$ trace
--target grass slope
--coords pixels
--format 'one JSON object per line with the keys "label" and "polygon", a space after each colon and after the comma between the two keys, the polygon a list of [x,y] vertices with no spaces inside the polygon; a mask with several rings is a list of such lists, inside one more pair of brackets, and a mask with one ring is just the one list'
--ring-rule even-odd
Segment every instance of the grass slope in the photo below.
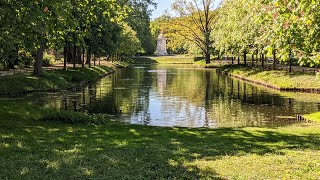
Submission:
{"label": "grass slope", "polygon": [[132,125],[127,125],[115,122],[110,122],[100,126],[43,121],[46,111],[40,107],[23,104],[16,104],[5,102],[0,102],[0,179],[147,179],[196,179],[200,178],[209,179],[318,179],[320,175],[320,124],[304,124],[275,128],[250,128],[200,129],[151,127]]}
{"label": "grass slope", "polygon": [[271,85],[276,86],[280,88],[320,88],[320,79],[317,80],[315,75],[313,74],[302,73],[300,72],[289,73],[285,71],[273,70],[269,71],[258,68],[253,68],[235,65],[228,65],[226,66],[220,67],[219,70],[229,74],[236,75],[247,78],[248,79],[267,83]]}
{"label": "grass slope", "polygon": [[190,56],[178,55],[174,55],[176,56],[147,56],[137,57],[133,58],[133,64],[193,64],[194,62],[194,57]]}
{"label": "grass slope", "polygon": [[304,115],[304,118],[308,119],[307,120],[320,123],[320,112],[315,112],[317,113],[307,114],[309,115]]}
{"label": "grass slope", "polygon": [[0,94],[4,95],[11,94],[18,94],[27,92],[42,91],[51,91],[65,89],[69,88],[82,82],[95,80],[101,76],[112,71],[111,67],[101,66],[96,66],[89,68],[83,68],[69,69],[65,71],[63,70],[56,70],[44,72],[42,77],[36,77],[32,75],[28,74],[23,74],[23,73],[7,76],[0,77]]}

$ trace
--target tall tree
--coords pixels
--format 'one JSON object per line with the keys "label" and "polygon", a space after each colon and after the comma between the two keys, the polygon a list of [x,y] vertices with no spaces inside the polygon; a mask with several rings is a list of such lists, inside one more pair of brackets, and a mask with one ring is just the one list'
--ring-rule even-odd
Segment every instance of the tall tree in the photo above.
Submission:
{"label": "tall tree", "polygon": [[[176,0],[172,5],[172,9],[177,13],[178,17],[173,19],[170,23],[181,27],[177,31],[178,34],[181,35],[187,39],[194,41],[197,45],[203,52],[205,56],[206,64],[210,63],[210,57],[212,50],[213,41],[211,40],[210,36],[213,30],[213,25],[217,19],[216,17],[217,11],[216,9],[217,5],[215,0]],[[184,21],[179,20],[184,17]]]}
{"label": "tall tree", "polygon": [[141,43],[141,46],[140,53],[147,54],[153,54],[155,51],[156,46],[154,41],[153,40],[151,32],[150,23],[150,18],[151,12],[150,7],[155,6],[155,3],[151,0],[131,0],[126,3],[130,10],[126,19],[125,20],[132,29],[137,33],[137,37],[138,37]]}

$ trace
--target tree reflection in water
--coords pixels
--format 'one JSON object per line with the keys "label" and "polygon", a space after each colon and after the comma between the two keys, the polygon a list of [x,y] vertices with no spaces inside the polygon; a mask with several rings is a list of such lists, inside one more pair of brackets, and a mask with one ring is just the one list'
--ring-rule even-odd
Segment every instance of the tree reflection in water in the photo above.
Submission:
{"label": "tree reflection in water", "polygon": [[294,123],[296,115],[314,112],[320,110],[320,95],[313,94],[291,93],[282,93],[245,83],[217,73],[213,70],[190,69],[188,66],[184,67],[175,65],[165,66],[158,65],[139,68],[123,69],[117,70],[116,74],[103,78],[94,84],[80,88],[73,92],[69,92],[45,94],[36,94],[32,97],[27,97],[28,100],[45,106],[71,110],[84,111],[91,113],[106,113],[114,116],[121,121],[137,124],[160,126],[206,127],[230,127],[253,126],[273,126]]}

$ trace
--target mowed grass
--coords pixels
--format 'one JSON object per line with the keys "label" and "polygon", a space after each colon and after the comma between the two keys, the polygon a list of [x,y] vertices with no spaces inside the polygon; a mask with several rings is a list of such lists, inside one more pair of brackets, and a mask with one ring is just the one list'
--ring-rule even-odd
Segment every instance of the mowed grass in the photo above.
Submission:
{"label": "mowed grass", "polygon": [[305,73],[299,72],[289,73],[285,71],[275,70],[265,70],[258,68],[254,68],[236,65],[226,65],[228,66],[223,66],[219,68],[223,72],[227,73],[244,77],[250,80],[253,80],[270,84],[271,85],[281,88],[320,88],[320,79],[317,79],[315,74],[311,73]]}
{"label": "mowed grass", "polygon": [[83,68],[69,69],[65,71],[63,70],[59,70],[45,71],[41,77],[36,77],[30,74],[25,74],[23,73],[12,75],[0,77],[0,94],[4,95],[13,94],[19,94],[28,92],[43,91],[52,91],[66,89],[78,85],[82,82],[91,81],[97,79],[102,75],[111,72],[112,68],[104,66],[96,66],[89,68]]}
{"label": "mowed grass", "polygon": [[304,118],[308,119],[307,120],[315,122],[320,123],[320,112],[315,112],[315,113],[304,115]]}
{"label": "mowed grass", "polygon": [[194,61],[194,65],[197,67],[202,68],[218,68],[222,66],[224,66],[228,64],[230,64],[226,61],[222,60],[210,60],[212,61],[208,64],[206,64],[205,60],[200,60],[195,62]]}
{"label": "mowed grass", "polygon": [[133,64],[193,64],[194,62],[194,58],[193,56],[181,55],[174,55],[170,56],[145,56],[137,57],[133,58]]}
{"label": "mowed grass", "polygon": [[46,110],[41,107],[24,104],[17,104],[10,102],[0,102],[0,179],[199,179],[320,179],[320,124],[299,124],[291,126],[275,128],[235,128],[213,129],[168,128],[140,126],[136,125],[128,125],[112,121],[100,126],[43,121]]}

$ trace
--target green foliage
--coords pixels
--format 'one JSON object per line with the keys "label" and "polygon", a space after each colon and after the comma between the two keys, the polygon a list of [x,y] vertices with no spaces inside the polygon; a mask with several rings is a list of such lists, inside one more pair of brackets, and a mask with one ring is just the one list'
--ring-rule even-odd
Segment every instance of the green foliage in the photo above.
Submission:
{"label": "green foliage", "polygon": [[280,61],[287,63],[293,57],[298,58],[300,65],[314,66],[319,63],[319,43],[320,36],[319,32],[320,22],[319,20],[320,14],[318,10],[320,7],[320,1],[314,1],[310,0],[304,1],[297,1],[293,0],[285,1],[279,0],[275,1],[251,0],[229,0],[223,2],[219,12],[219,19],[215,31],[211,36],[214,40],[216,46],[219,50],[227,55],[239,56],[244,52],[250,52],[256,54],[267,54],[271,55],[275,52]]}
{"label": "green foliage", "polygon": [[19,58],[21,65],[23,65],[25,67],[30,67],[32,66],[34,62],[34,58],[32,57],[31,53],[24,50],[20,50],[19,53]]}
{"label": "green foliage", "polygon": [[43,62],[43,66],[52,66],[56,64],[57,64],[55,57],[56,56],[46,53],[44,53]]}
{"label": "green foliage", "polygon": [[[82,63],[77,57],[80,53],[72,50],[74,49],[79,50],[87,49],[88,54],[98,57],[115,54],[120,52],[126,55],[131,55],[143,49],[148,53],[153,50],[147,49],[154,47],[149,26],[150,20],[149,6],[154,4],[152,0],[133,1],[120,1],[108,0],[102,1],[98,0],[88,1],[74,1],[68,0],[64,1],[60,0],[56,1],[14,1],[4,0],[1,4],[0,10],[3,12],[0,16],[1,21],[0,32],[0,63],[12,66],[17,58],[17,52],[22,50],[34,56],[37,54],[38,58],[33,57],[36,61],[35,69],[41,74],[41,64],[48,65],[53,65],[52,57],[45,56],[43,61],[42,49],[47,48],[51,48],[57,50],[59,54],[64,49],[69,62],[73,62]],[[21,62],[29,66],[29,59],[24,58]],[[128,24],[126,27],[122,24]],[[140,42],[143,46],[141,48]]]}
{"label": "green foliage", "polygon": [[[167,39],[167,49],[168,53],[173,54],[194,54],[194,53],[191,49],[193,42],[176,33],[176,29],[180,28],[170,23],[171,18],[165,15],[164,15],[160,17],[151,22],[151,29],[153,37],[153,41],[156,42],[158,37],[161,32],[163,32]],[[183,18],[180,20],[183,21]]]}
{"label": "green foliage", "polygon": [[134,55],[141,50],[141,43],[138,37],[137,38],[137,33],[129,26],[125,23],[121,24],[121,33],[119,38],[119,42],[117,47],[117,51],[116,52],[122,55],[129,56]]}
{"label": "green foliage", "polygon": [[131,6],[130,5],[131,12],[128,13],[128,17],[125,20],[132,29],[137,33],[137,37],[139,40],[141,44],[141,49],[137,52],[141,54],[145,54],[149,55],[154,53],[156,49],[156,45],[152,35],[151,33],[150,22],[150,15],[151,13],[149,9],[149,6],[155,6],[155,3],[151,0],[133,0],[130,2]]}
{"label": "green foliage", "polygon": [[84,113],[78,112],[69,111],[63,110],[48,110],[44,113],[44,117],[42,119],[45,121],[49,121],[62,122],[72,124],[83,124],[98,125],[102,125],[107,124],[110,120],[108,116],[104,114],[97,114],[89,115]]}

